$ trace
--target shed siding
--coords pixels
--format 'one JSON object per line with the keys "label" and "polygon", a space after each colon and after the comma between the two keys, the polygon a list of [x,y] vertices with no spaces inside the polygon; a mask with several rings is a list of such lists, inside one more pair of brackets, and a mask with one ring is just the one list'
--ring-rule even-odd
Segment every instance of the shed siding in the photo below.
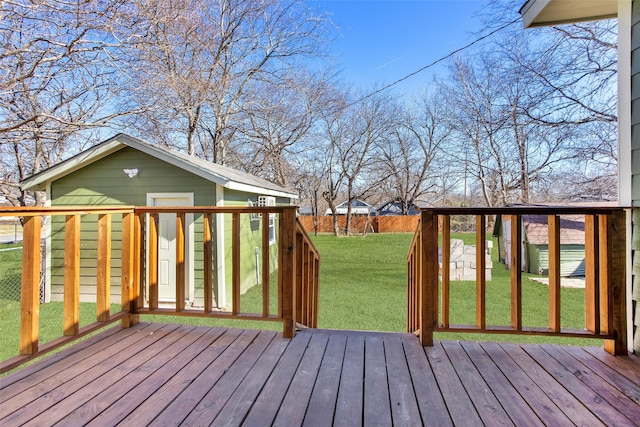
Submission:
{"label": "shed siding", "polygon": [[[241,292],[245,292],[257,283],[257,279],[261,273],[259,264],[262,259],[262,220],[252,220],[248,214],[240,214],[240,226],[241,230],[240,245],[241,270],[240,274]],[[232,266],[231,246],[232,230],[232,216],[226,213],[224,230],[225,240],[225,276],[227,303],[231,304]],[[248,206],[249,199],[256,206],[258,195],[226,189],[225,194],[225,206]],[[270,271],[275,271],[277,267],[278,254],[277,250],[278,246],[275,244],[270,246]],[[276,205],[288,205],[288,199],[276,198]],[[276,217],[275,228],[277,237],[278,222]],[[260,255],[256,261],[256,247]]]}
{"label": "shed siding", "polygon": [[[136,205],[145,206],[147,193],[194,193],[194,205],[215,205],[215,184],[129,147],[126,147],[113,154],[53,182],[51,186],[51,199],[54,206]],[[82,220],[81,265],[81,301],[94,301],[97,233],[97,215],[90,215]],[[60,300],[62,296],[63,272],[64,222],[63,218],[58,218],[52,222],[52,253],[51,266],[52,300]],[[113,303],[120,302],[121,218],[113,216],[113,225],[111,294]],[[194,217],[195,239],[194,304],[201,305],[203,293],[202,246],[202,219],[199,215]],[[140,171],[137,177],[129,178],[122,170],[136,168]]]}
{"label": "shed siding", "polygon": [[[632,175],[632,206],[640,206],[640,105],[640,1],[636,0],[632,2],[631,43],[631,115]],[[634,209],[632,217],[633,223],[632,255],[633,271],[632,290],[633,344],[635,352],[640,354],[640,226],[640,213],[639,209]]]}

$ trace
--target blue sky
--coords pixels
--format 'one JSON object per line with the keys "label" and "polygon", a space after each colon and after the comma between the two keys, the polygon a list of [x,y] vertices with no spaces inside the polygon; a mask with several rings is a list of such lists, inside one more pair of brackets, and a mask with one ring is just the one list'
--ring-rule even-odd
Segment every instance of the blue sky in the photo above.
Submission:
{"label": "blue sky", "polygon": [[[376,84],[381,85],[390,83],[430,63],[473,40],[472,32],[481,30],[481,20],[475,14],[487,3],[483,0],[318,0],[318,7],[327,11],[339,29],[340,34],[332,49],[338,63],[343,69],[342,77],[348,82],[369,88]],[[443,73],[443,67],[436,67],[421,73],[398,86],[396,90],[403,92],[416,90],[426,85],[432,80],[434,73]]]}

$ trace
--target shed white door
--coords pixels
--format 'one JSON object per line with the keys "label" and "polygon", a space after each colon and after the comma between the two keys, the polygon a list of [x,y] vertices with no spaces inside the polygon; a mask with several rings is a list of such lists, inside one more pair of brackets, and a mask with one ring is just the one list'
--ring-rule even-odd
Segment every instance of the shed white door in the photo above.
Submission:
{"label": "shed white door", "polygon": [[[159,217],[158,279],[158,284],[159,300],[167,302],[171,301],[175,301],[176,295],[176,214],[162,213]],[[152,194],[148,195],[148,205],[153,206],[193,206],[193,196],[190,192],[183,194]],[[188,286],[184,293],[188,301],[192,295],[189,277],[190,275],[190,249],[191,243],[190,234],[188,231],[185,236],[186,259],[185,278],[185,282]],[[191,222],[188,217],[186,221],[187,228]]]}

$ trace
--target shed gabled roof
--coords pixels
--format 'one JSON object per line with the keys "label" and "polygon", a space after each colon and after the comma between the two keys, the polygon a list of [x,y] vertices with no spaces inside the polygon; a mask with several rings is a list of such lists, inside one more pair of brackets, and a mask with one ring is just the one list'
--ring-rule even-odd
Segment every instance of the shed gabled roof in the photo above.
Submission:
{"label": "shed gabled roof", "polygon": [[[560,240],[561,244],[576,244],[580,245],[585,243],[585,219],[584,215],[563,215],[560,219]],[[522,220],[526,235],[526,238],[529,243],[537,245],[544,245],[549,243],[548,226],[548,215],[523,215]]]}
{"label": "shed gabled roof", "polygon": [[229,189],[278,197],[297,198],[297,195],[282,187],[250,174],[200,159],[166,148],[151,144],[138,138],[121,133],[56,165],[49,168],[22,181],[23,189],[33,191],[45,190],[47,184],[86,166],[126,147],[130,147],[217,184]]}

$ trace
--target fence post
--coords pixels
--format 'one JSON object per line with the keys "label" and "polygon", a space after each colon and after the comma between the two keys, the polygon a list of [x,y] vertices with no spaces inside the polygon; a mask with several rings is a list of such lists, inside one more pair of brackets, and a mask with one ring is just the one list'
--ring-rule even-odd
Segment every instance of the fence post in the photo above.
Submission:
{"label": "fence post", "polygon": [[280,250],[282,254],[282,262],[279,267],[282,271],[281,279],[282,281],[282,300],[280,303],[282,307],[283,329],[283,338],[292,338],[295,334],[294,302],[296,297],[295,292],[296,268],[295,261],[295,223],[296,219],[295,212],[295,207],[291,208],[284,208],[280,224]]}
{"label": "fence post", "polygon": [[21,282],[21,313],[20,336],[20,355],[26,355],[33,354],[38,352],[39,339],[39,302],[40,258],[41,216],[24,217],[23,237],[22,277]]}
{"label": "fence post", "polygon": [[433,211],[423,210],[421,223],[422,231],[421,254],[422,274],[420,286],[420,303],[419,313],[420,341],[423,346],[433,346],[433,333],[437,320],[436,315],[437,311],[436,309],[438,290],[438,217]]}

